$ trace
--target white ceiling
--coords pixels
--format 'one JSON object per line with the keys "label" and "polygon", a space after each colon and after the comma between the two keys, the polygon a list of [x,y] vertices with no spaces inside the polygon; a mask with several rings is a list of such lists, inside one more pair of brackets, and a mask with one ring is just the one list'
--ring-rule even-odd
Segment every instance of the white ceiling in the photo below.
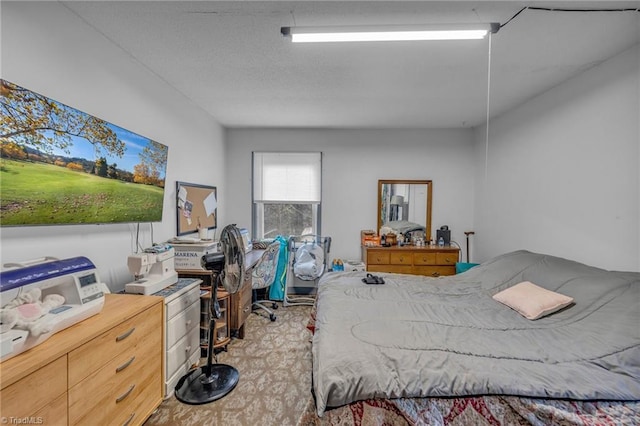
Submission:
{"label": "white ceiling", "polygon": [[[317,26],[363,24],[413,24],[497,22],[503,24],[524,6],[587,8],[639,8],[640,1],[561,2],[371,1],[299,1],[293,2],[251,1],[64,1],[63,4],[145,67],[228,127],[398,128],[469,127],[486,122],[489,41],[405,42],[358,44],[293,44],[280,34],[280,26]],[[490,112],[494,117],[510,109],[640,42],[640,12],[549,12],[528,9],[521,13],[491,38],[491,59]]]}

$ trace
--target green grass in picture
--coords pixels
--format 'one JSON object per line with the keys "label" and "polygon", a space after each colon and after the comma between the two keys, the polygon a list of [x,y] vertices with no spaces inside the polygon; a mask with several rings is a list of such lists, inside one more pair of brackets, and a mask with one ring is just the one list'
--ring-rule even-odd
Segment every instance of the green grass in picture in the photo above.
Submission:
{"label": "green grass in picture", "polygon": [[0,221],[3,226],[14,225],[77,223],[149,222],[162,220],[155,212],[162,211],[163,189],[155,186],[131,183],[101,177],[48,164],[27,162],[2,159],[0,164]]}

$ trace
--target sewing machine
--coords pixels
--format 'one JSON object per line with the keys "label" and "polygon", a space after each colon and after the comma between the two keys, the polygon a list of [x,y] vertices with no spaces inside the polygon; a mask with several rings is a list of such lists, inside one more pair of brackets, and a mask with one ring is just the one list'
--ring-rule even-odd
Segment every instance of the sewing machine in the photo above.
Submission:
{"label": "sewing machine", "polygon": [[147,249],[142,253],[138,253],[128,256],[127,264],[129,271],[134,277],[135,281],[125,285],[125,292],[129,293],[147,295],[155,293],[178,281],[178,275],[174,268],[174,256],[175,252],[174,248],[168,245],[156,245]]}
{"label": "sewing machine", "polygon": [[64,299],[63,305],[53,308],[28,325],[33,326],[37,324],[37,334],[34,328],[22,329],[12,328],[0,335],[0,360],[3,361],[21,353],[43,342],[55,333],[73,325],[100,312],[104,304],[104,294],[108,289],[100,279],[95,266],[87,257],[77,257],[61,260],[51,257],[47,257],[21,263],[11,263],[3,265],[4,269],[0,273],[0,304],[4,307],[18,297],[29,293],[33,293],[33,289],[40,289],[42,300],[48,295],[61,295]]}

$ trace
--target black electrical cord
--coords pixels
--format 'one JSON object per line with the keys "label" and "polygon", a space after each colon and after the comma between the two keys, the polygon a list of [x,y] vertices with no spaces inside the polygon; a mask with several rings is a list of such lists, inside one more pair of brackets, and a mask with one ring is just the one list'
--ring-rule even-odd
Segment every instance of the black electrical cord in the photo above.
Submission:
{"label": "black electrical cord", "polygon": [[500,29],[507,25],[510,22],[520,14],[527,9],[529,8],[527,7],[523,7],[515,14],[504,23],[502,24],[500,24]]}
{"label": "black electrical cord", "polygon": [[527,10],[543,11],[554,12],[640,12],[640,8],[621,8],[599,9],[580,9],[558,8],[539,7],[533,6],[526,6],[522,8],[504,23],[499,25],[501,29],[524,11]]}

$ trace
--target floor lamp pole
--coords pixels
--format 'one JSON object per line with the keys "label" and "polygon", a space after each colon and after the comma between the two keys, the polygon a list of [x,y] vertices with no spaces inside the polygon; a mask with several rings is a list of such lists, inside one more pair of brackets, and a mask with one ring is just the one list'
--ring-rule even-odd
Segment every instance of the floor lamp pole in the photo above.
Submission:
{"label": "floor lamp pole", "polygon": [[466,252],[467,262],[468,264],[470,260],[469,251],[469,235],[473,235],[476,233],[473,231],[466,231],[464,233],[466,237]]}

